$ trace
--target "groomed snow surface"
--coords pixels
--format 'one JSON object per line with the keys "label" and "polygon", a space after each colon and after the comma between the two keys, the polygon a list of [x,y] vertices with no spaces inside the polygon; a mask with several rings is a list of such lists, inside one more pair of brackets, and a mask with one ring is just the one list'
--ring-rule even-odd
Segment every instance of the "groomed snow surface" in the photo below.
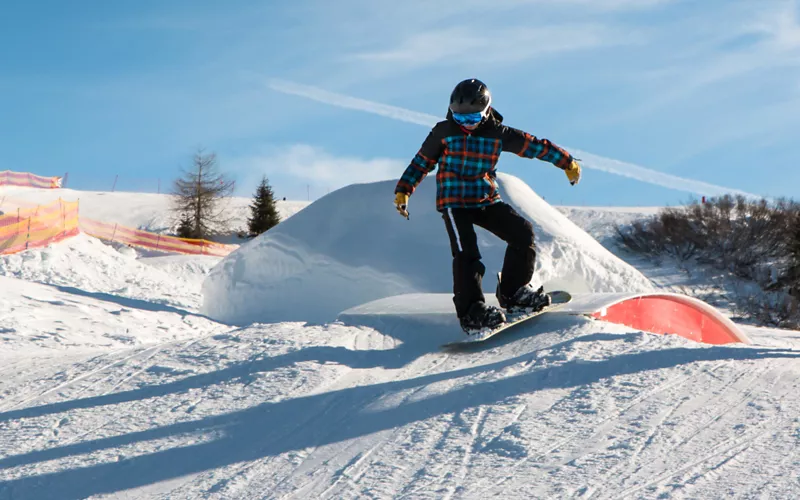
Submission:
{"label": "groomed snow surface", "polygon": [[[0,258],[0,499],[145,498],[233,499],[287,498],[800,498],[800,397],[798,387],[800,340],[794,332],[746,327],[754,345],[710,347],[672,336],[657,336],[579,317],[547,315],[466,351],[445,353],[438,346],[460,337],[454,317],[434,321],[424,314],[399,316],[388,310],[362,316],[338,313],[370,300],[402,293],[442,293],[450,290],[449,246],[427,180],[412,198],[410,222],[394,214],[389,183],[350,186],[319,200],[227,258],[146,255],[81,236],[46,248]],[[651,290],[651,281],[598,244],[613,213],[627,221],[631,211],[565,209],[591,237],[513,177],[500,178],[504,197],[535,223],[539,254],[538,277],[546,286],[587,291]],[[484,255],[490,273],[498,268],[503,247],[482,233]],[[495,283],[488,273],[485,288],[490,293]]]}

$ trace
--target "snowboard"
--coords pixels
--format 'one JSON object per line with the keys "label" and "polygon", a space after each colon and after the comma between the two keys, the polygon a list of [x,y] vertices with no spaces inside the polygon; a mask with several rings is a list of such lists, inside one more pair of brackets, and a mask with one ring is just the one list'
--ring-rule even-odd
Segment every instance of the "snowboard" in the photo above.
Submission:
{"label": "snowboard", "polygon": [[524,313],[516,315],[507,315],[507,321],[497,327],[472,335],[466,336],[461,340],[445,344],[441,347],[446,348],[462,347],[463,346],[482,342],[514,326],[541,315],[558,309],[564,306],[570,302],[572,298],[568,292],[562,291],[548,292],[552,300],[552,304],[538,311],[530,313]]}

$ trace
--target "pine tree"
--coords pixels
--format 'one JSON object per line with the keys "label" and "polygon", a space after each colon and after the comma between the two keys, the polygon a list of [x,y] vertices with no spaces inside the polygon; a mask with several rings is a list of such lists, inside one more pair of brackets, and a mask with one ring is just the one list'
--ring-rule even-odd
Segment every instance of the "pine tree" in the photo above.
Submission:
{"label": "pine tree", "polygon": [[278,213],[273,191],[265,175],[262,180],[255,193],[253,199],[253,203],[250,207],[252,216],[248,218],[248,228],[251,237],[257,236],[265,232],[276,225],[280,222],[280,217]]}
{"label": "pine tree", "polygon": [[194,229],[194,226],[191,215],[187,213],[185,213],[181,216],[179,225],[177,229],[177,236],[181,238],[187,238],[198,239]]}

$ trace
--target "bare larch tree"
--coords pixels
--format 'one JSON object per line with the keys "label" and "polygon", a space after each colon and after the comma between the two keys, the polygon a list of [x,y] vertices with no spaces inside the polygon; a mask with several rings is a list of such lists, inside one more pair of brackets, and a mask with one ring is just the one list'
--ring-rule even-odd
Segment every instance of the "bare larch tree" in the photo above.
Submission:
{"label": "bare larch tree", "polygon": [[203,149],[199,149],[194,155],[191,168],[182,170],[182,177],[175,180],[173,187],[173,209],[181,220],[178,232],[180,237],[206,239],[211,235],[225,230],[230,221],[226,216],[220,202],[232,194],[234,186],[234,182],[226,178],[224,174],[220,173],[216,153],[205,154]]}

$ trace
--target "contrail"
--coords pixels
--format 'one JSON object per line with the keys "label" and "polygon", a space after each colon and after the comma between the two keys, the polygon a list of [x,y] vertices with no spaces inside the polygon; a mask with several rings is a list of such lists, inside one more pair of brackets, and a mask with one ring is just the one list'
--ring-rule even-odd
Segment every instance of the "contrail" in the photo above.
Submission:
{"label": "contrail", "polygon": [[334,93],[317,88],[285,81],[274,80],[268,85],[273,89],[283,93],[300,96],[323,103],[340,107],[358,110],[383,116],[396,120],[432,127],[442,119],[432,115],[413,111],[397,107]]}
{"label": "contrail", "polygon": [[645,168],[637,165],[603,157],[568,147],[566,149],[579,159],[582,166],[592,169],[614,174],[671,189],[688,192],[704,196],[719,196],[727,194],[736,195],[742,195],[746,197],[761,199],[761,196],[739,190],[690,179],[680,177]]}
{"label": "contrail", "polygon": [[[587,168],[617,175],[675,190],[688,192],[703,196],[715,196],[727,194],[737,194],[752,198],[763,198],[758,195],[735,189],[671,175],[633,164],[599,156],[572,148],[566,148],[581,160],[581,165]],[[315,87],[282,80],[271,80],[268,85],[274,90],[284,93],[303,97],[330,105],[372,113],[396,120],[431,127],[443,119],[434,115],[423,113],[331,92]]]}

